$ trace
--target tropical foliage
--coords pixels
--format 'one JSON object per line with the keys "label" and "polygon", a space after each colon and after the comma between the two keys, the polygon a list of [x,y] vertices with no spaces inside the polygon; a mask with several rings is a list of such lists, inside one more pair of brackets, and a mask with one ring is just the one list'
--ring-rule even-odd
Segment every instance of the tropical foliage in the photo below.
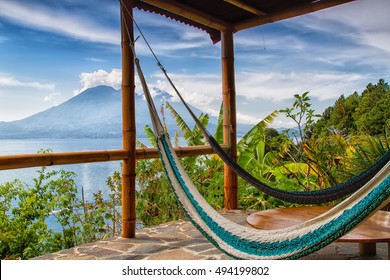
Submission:
{"label": "tropical foliage", "polygon": [[[184,215],[164,173],[163,167],[159,159],[150,159],[137,162],[137,184],[139,189],[137,193],[137,217],[146,225],[152,225],[161,223],[166,221],[179,219]],[[222,171],[222,166],[221,162],[208,160],[208,157],[186,157],[181,159],[182,164],[186,169],[190,177],[194,178],[201,193],[212,206],[220,209],[223,205],[223,192],[221,186],[224,185],[215,183],[223,180]],[[203,136],[197,126],[191,128],[181,117],[169,103],[166,103],[166,107],[175,119],[183,134],[183,137],[188,146],[201,145],[205,144]],[[155,136],[150,127],[146,126],[145,131],[148,138],[149,142],[156,146]],[[202,115],[198,118],[204,126],[207,126],[209,119],[208,115]],[[177,147],[178,143],[178,135],[177,133],[173,142]],[[143,148],[145,145],[139,142],[138,145]],[[164,121],[164,109],[162,109],[163,119]]]}
{"label": "tropical foliage", "polygon": [[382,79],[376,84],[368,84],[365,90],[360,95],[356,92],[347,97],[341,96],[336,101],[334,105],[326,109],[319,120],[313,126],[311,130],[315,137],[320,137],[335,133],[347,136],[358,134],[365,134],[373,136],[379,134],[383,134],[385,129],[389,129],[390,125],[390,88],[387,82]]}
{"label": "tropical foliage", "polygon": [[[78,193],[78,188],[74,182],[75,174],[62,169],[49,171],[45,166],[37,171],[37,176],[33,181],[32,186],[17,180],[0,185],[0,259],[26,259],[50,252],[73,247],[79,244],[86,243],[116,235],[121,231],[119,210],[117,206],[120,202],[120,195],[119,174],[115,173],[106,181],[111,191],[107,200],[101,192],[95,193],[93,202],[86,202]],[[49,228],[46,222],[49,217],[54,218],[60,226],[60,231]]]}
{"label": "tropical foliage", "polygon": [[[153,159],[148,159],[137,162],[137,182],[138,190],[136,194],[136,206],[137,218],[145,225],[153,225],[161,223],[163,221],[167,221],[176,220],[182,217],[183,213],[170,187],[168,179],[164,175],[164,171],[160,160]],[[141,143],[138,143],[139,146],[145,146]]]}

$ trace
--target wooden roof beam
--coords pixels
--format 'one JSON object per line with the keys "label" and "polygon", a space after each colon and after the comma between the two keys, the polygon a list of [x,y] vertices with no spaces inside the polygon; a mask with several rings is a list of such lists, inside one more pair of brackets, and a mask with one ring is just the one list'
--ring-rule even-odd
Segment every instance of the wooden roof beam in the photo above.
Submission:
{"label": "wooden roof beam", "polygon": [[259,16],[266,15],[266,13],[244,2],[240,0],[224,0],[224,1],[229,3],[233,5],[249,12]]}
{"label": "wooden roof beam", "polygon": [[233,26],[229,23],[212,16],[211,16],[206,13],[199,10],[178,2],[170,0],[143,0],[141,1],[146,3],[162,9],[181,16],[193,21],[204,25],[221,31],[225,31],[231,28]]}
{"label": "wooden roof beam", "polygon": [[249,20],[244,21],[234,25],[234,30],[235,32],[253,27],[287,19],[294,17],[299,16],[317,11],[335,6],[349,2],[356,1],[354,0],[325,0],[321,1],[314,1],[308,4],[305,4],[301,6],[294,8],[274,13],[257,17]]}

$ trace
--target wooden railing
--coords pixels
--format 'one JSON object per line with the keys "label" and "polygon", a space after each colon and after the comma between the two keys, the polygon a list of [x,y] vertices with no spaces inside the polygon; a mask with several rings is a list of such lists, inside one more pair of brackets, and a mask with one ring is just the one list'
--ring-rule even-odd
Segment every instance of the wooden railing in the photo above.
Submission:
{"label": "wooden railing", "polygon": [[[85,151],[73,152],[51,153],[24,154],[16,155],[8,155],[0,156],[0,170],[7,170],[24,168],[46,166],[73,164],[112,161],[116,161],[128,159],[130,157],[130,153],[125,150],[102,150],[100,151]],[[175,147],[176,154],[180,157],[187,156],[196,156],[200,155],[213,154],[214,152],[210,146],[206,145],[202,146],[195,146]],[[135,155],[136,159],[147,159],[158,158],[159,154],[157,148],[137,148]],[[228,149],[225,144],[224,149]]]}

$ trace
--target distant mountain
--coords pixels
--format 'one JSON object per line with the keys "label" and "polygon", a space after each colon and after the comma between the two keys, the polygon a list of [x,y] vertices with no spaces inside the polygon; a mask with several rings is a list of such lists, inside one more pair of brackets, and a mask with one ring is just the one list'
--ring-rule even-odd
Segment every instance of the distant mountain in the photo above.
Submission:
{"label": "distant mountain", "polygon": [[98,137],[106,137],[111,134],[120,136],[120,119],[121,113],[120,109],[121,99],[121,93],[112,88],[105,86],[100,86],[88,89],[76,96],[61,104],[21,120],[4,123],[0,123],[0,138],[67,138]]}
{"label": "distant mountain", "polygon": [[[86,90],[76,96],[61,104],[21,120],[9,122],[0,122],[0,139],[22,139],[45,138],[98,138],[121,137],[122,123],[121,91],[108,86],[98,86]],[[143,95],[136,94],[136,121],[137,137],[144,137],[144,127],[146,124],[151,125],[147,104]],[[173,97],[166,92],[154,89],[156,94],[154,100],[157,108],[169,101],[174,108],[191,127],[195,125],[182,103],[171,101]],[[175,121],[171,116],[169,110],[165,110],[165,121],[170,133],[173,133],[179,130]],[[215,131],[217,124],[217,118],[210,118],[210,122],[207,128],[211,132]],[[192,106],[190,107],[198,117],[202,112],[198,109]],[[243,126],[242,129],[249,129],[249,126]]]}

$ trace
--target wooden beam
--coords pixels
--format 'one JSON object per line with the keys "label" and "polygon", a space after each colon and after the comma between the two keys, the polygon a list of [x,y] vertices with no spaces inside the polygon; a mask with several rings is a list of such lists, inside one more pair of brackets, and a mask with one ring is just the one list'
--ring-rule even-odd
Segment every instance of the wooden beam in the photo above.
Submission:
{"label": "wooden beam", "polygon": [[131,238],[135,237],[136,229],[136,212],[135,208],[136,184],[136,134],[135,105],[134,56],[129,45],[133,40],[133,22],[132,18],[133,6],[133,0],[126,0],[126,8],[121,6],[121,20],[122,48],[122,141],[123,149],[129,152],[129,157],[122,162],[122,238]]}
{"label": "wooden beam", "polygon": [[[236,127],[236,99],[235,84],[234,61],[234,54],[233,31],[221,32],[221,43],[222,83],[223,105],[223,128],[224,144],[229,147],[230,155],[235,161],[237,160]],[[224,168],[224,207],[227,209],[237,209],[238,205],[238,182],[237,175],[225,163]]]}
{"label": "wooden beam", "polygon": [[129,157],[128,151],[124,150],[105,150],[103,151],[87,151],[75,152],[53,153],[29,154],[14,155],[10,155],[0,156],[0,170],[8,170],[13,169],[46,166],[58,165],[75,164],[85,163],[100,162],[121,160],[125,159]]}
{"label": "wooden beam", "polygon": [[[117,161],[129,159],[129,151],[125,150],[103,150],[101,151],[85,151],[71,152],[53,153],[31,154],[9,155],[0,156],[0,170],[8,170],[25,168],[47,166],[74,164],[80,164],[98,162]],[[208,145],[204,145],[202,146],[195,146],[175,147],[174,149],[177,155],[180,157],[214,154],[213,149]],[[136,159],[138,160],[159,158],[159,153],[157,148],[136,148]],[[229,150],[226,145],[222,145],[225,150]]]}
{"label": "wooden beam", "polygon": [[[201,146],[195,146],[175,147],[174,149],[178,157],[197,156],[202,155],[215,154],[215,153],[211,146],[207,145],[203,145]],[[146,159],[159,158],[159,153],[157,149],[155,148],[137,148],[136,153],[136,158],[139,160]],[[227,145],[221,145],[226,152],[228,149]]]}
{"label": "wooden beam", "polygon": [[354,0],[324,0],[322,1],[312,2],[308,4],[301,5],[301,6],[286,10],[257,17],[247,20],[241,22],[234,25],[234,30],[235,32],[253,27],[262,25],[291,18],[294,17],[299,16],[321,10],[342,4],[349,2],[356,1]]}
{"label": "wooden beam", "polygon": [[151,5],[162,9],[181,16],[209,27],[219,30],[223,31],[228,29],[232,25],[229,23],[224,21],[210,15],[204,12],[194,8],[181,3],[179,1],[165,0],[144,0],[140,1]]}
{"label": "wooden beam", "polygon": [[264,15],[266,15],[266,13],[244,2],[240,0],[224,0],[224,1],[229,3],[233,5],[249,12],[259,16]]}

